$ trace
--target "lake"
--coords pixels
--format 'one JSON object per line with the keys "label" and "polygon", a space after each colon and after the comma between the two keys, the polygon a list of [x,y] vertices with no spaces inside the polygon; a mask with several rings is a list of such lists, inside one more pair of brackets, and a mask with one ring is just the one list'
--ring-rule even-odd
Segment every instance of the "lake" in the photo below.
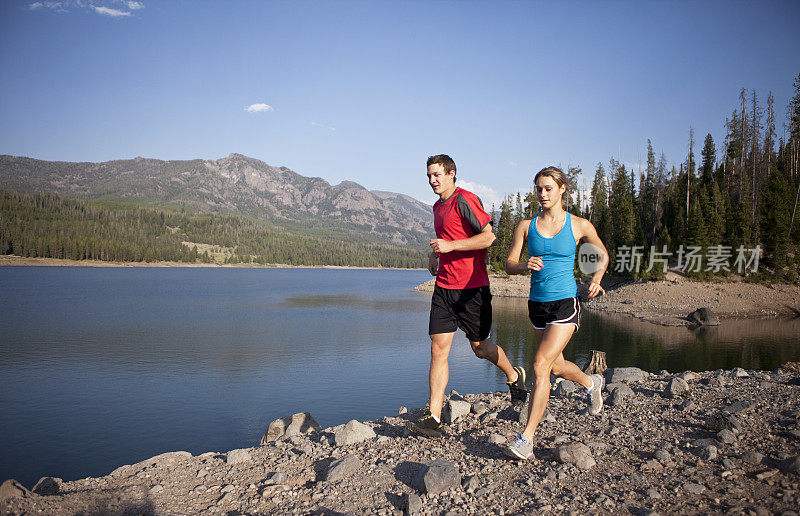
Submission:
{"label": "lake", "polygon": [[[426,271],[321,269],[0,267],[0,479],[15,478],[30,488],[40,476],[51,475],[67,480],[107,474],[120,465],[134,463],[166,451],[185,450],[196,454],[255,446],[271,420],[308,410],[323,427],[395,414],[400,406],[424,406],[427,396],[429,295],[411,289],[431,277]],[[787,361],[800,359],[800,321],[731,321],[700,334],[684,328],[661,328],[626,317],[599,315],[586,310],[580,330],[564,354],[582,366],[593,348],[606,351],[609,367],[635,365],[650,371],[704,370],[736,367],[772,369]],[[505,348],[513,363],[530,363],[535,347],[524,299],[495,298],[493,340]],[[475,358],[461,333],[451,351],[450,388],[466,394],[505,389],[503,375],[490,364]]]}

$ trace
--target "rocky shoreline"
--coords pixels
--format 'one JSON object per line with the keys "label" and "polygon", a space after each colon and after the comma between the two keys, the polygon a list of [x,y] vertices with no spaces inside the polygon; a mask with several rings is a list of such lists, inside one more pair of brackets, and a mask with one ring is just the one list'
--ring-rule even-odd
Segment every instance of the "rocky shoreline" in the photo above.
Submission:
{"label": "rocky shoreline", "polygon": [[259,447],[193,456],[187,452],[166,453],[133,465],[122,466],[104,477],[65,482],[45,476],[31,491],[9,479],[0,489],[0,514],[373,514],[384,515],[421,514],[601,514],[700,514],[795,515],[800,503],[800,365],[792,362],[773,372],[741,370],[650,374],[636,368],[607,369],[604,412],[595,418],[586,414],[584,398],[572,382],[555,383],[547,414],[535,443],[535,460],[516,462],[505,457],[499,445],[520,428],[519,414],[510,404],[507,393],[449,394],[445,412],[448,423],[445,437],[435,440],[409,435],[404,423],[418,412],[401,407],[398,414],[363,423],[354,421],[336,428],[320,429],[308,414],[299,414],[271,423]]}
{"label": "rocky shoreline", "polygon": [[[638,281],[606,275],[602,282],[606,295],[582,303],[585,309],[600,312],[626,315],[644,321],[664,326],[693,326],[688,314],[699,308],[710,308],[720,319],[738,319],[784,317],[800,317],[800,285],[746,283],[739,278],[726,281],[699,282],[689,280],[674,272],[669,272],[666,279],[661,281]],[[490,275],[490,288],[494,296],[528,298],[531,279],[527,276],[509,276],[494,273]],[[415,287],[417,291],[432,292],[434,287],[434,279]],[[585,292],[587,278],[580,278],[579,291]]]}

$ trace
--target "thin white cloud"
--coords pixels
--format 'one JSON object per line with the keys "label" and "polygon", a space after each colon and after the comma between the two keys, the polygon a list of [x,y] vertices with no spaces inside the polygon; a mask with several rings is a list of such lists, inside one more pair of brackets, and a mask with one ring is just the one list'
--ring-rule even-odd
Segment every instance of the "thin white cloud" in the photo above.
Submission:
{"label": "thin white cloud", "polygon": [[457,179],[456,186],[463,188],[477,195],[482,201],[485,210],[490,210],[493,203],[497,209],[503,201],[502,197],[500,194],[490,187],[479,183]]}
{"label": "thin white cloud", "polygon": [[131,16],[131,13],[126,11],[122,11],[115,9],[107,7],[101,6],[91,6],[92,9],[99,14],[114,17],[118,17]]}
{"label": "thin white cloud", "polygon": [[[88,2],[84,0],[63,0],[57,1],[52,0],[48,1],[36,1],[29,4],[27,9],[34,10],[49,9],[56,12],[67,13],[75,9],[81,9],[90,10],[100,15],[118,18],[121,17],[128,17],[132,15],[132,11],[142,9],[145,7],[143,2],[136,0],[96,0]],[[118,8],[115,6],[125,6]],[[116,7],[108,7],[112,5]]]}
{"label": "thin white cloud", "polygon": [[58,12],[67,12],[65,8],[66,7],[63,2],[49,1],[44,2],[38,1],[29,4],[28,9],[31,10],[37,10],[42,8],[46,8]]}
{"label": "thin white cloud", "polygon": [[335,132],[336,130],[336,128],[334,127],[325,125],[315,122],[311,121],[310,125],[330,130],[330,131]]}
{"label": "thin white cloud", "polygon": [[267,112],[273,112],[274,110],[272,107],[264,103],[256,103],[250,105],[245,108],[246,111],[250,113]]}

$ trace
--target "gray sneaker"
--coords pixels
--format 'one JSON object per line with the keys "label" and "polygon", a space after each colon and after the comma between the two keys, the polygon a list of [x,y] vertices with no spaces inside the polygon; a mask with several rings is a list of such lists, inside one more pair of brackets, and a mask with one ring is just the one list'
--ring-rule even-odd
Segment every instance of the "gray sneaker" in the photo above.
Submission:
{"label": "gray sneaker", "polygon": [[603,375],[598,374],[594,374],[590,376],[593,382],[593,388],[586,391],[589,402],[588,413],[593,416],[599,415],[602,411],[603,405],[602,391],[605,383]]}
{"label": "gray sneaker", "polygon": [[521,434],[517,434],[516,438],[511,444],[507,444],[503,449],[504,453],[508,456],[515,459],[527,460],[533,456],[533,450],[532,443]]}

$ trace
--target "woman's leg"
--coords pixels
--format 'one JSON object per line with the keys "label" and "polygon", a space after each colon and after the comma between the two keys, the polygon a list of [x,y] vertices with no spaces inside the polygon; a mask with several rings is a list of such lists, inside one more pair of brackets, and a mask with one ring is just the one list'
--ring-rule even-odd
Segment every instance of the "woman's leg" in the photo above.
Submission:
{"label": "woman's leg", "polygon": [[[533,392],[528,415],[528,421],[522,433],[523,437],[531,441],[543,414],[550,395],[550,375],[555,365],[558,360],[558,371],[577,378],[575,370],[580,371],[575,365],[564,360],[562,352],[575,331],[575,325],[569,325],[547,325],[544,330],[535,330],[538,343],[538,348],[534,358],[532,370],[534,375],[532,388]],[[587,378],[586,383],[590,385],[592,381]],[[568,367],[570,363],[574,368]]]}

